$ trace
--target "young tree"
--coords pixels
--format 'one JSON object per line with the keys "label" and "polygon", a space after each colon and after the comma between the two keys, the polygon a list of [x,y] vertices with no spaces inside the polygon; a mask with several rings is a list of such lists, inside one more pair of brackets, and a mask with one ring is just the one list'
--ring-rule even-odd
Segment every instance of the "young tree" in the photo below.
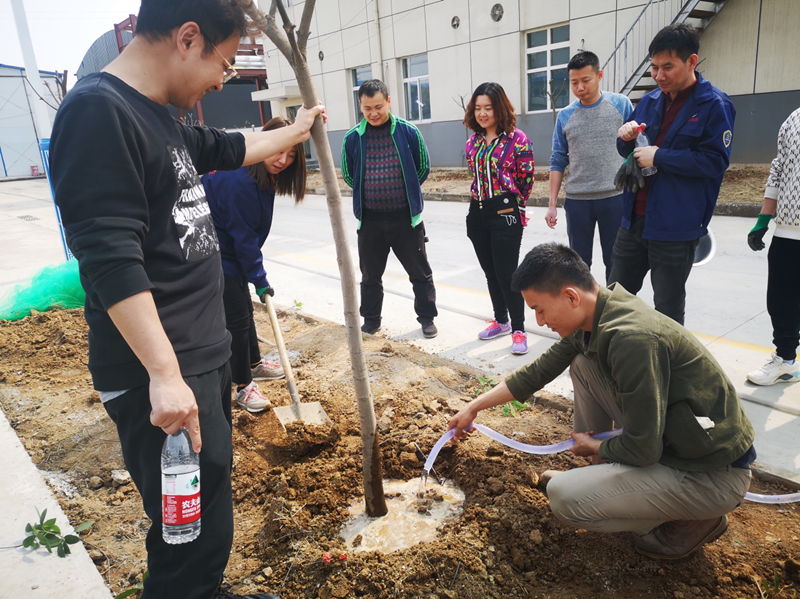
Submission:
{"label": "young tree", "polygon": [[[318,117],[311,130],[311,134],[316,150],[327,196],[327,202],[335,243],[343,293],[345,322],[361,425],[363,452],[363,466],[366,512],[371,517],[382,516],[388,513],[382,483],[382,469],[377,434],[376,419],[370,388],[367,367],[362,345],[356,286],[355,274],[348,244],[340,193],[330,147],[322,119]],[[301,19],[300,27],[296,31],[281,0],[273,0],[267,15],[260,11],[252,0],[237,0],[257,27],[271,40],[293,68],[304,105],[311,106],[318,104],[318,97],[311,76],[306,57],[306,49],[310,31],[309,26],[317,0],[306,0]],[[276,21],[276,12],[280,13],[283,27],[279,28]]]}

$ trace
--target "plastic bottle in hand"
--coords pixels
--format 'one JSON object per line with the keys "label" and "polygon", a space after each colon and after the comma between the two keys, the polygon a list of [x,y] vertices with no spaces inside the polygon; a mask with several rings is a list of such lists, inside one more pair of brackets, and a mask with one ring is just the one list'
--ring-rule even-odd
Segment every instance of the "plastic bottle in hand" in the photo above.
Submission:
{"label": "plastic bottle in hand", "polygon": [[[644,132],[645,125],[641,125],[637,128],[639,133],[635,140],[636,147],[645,147],[651,145],[647,136]],[[641,168],[641,172],[644,177],[652,176],[656,173],[658,169],[654,166]]]}
{"label": "plastic bottle in hand", "polygon": [[169,544],[180,544],[192,541],[199,536],[201,528],[200,471],[199,455],[193,451],[189,434],[185,428],[181,428],[177,433],[167,436],[163,444],[161,460],[162,482],[162,533],[164,541]]}

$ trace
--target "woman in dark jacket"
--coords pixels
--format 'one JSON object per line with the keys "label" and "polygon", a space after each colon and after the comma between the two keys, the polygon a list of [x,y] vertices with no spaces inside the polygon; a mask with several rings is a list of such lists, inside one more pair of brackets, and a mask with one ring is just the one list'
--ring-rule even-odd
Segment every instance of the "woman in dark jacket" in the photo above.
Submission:
{"label": "woman in dark jacket", "polygon": [[[223,298],[228,330],[232,335],[230,363],[233,381],[236,385],[235,398],[239,406],[251,412],[259,412],[271,406],[269,400],[262,395],[254,381],[281,378],[285,375],[281,364],[261,359],[253,316],[253,307],[248,284],[253,284],[259,297],[265,302],[265,294],[274,295],[265,271],[261,249],[269,234],[272,223],[275,194],[293,195],[297,204],[304,198],[306,179],[305,157],[302,143],[286,151],[272,155],[262,162],[233,171],[218,171],[205,176],[203,183],[219,241],[224,278],[224,291]],[[291,122],[279,116],[270,120],[262,129],[266,131],[288,126]]]}

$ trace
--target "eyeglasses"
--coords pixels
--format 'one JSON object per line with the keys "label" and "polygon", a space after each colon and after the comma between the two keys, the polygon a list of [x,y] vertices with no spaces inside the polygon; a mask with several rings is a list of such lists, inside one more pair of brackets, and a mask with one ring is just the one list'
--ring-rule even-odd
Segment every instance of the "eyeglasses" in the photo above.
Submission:
{"label": "eyeglasses", "polygon": [[233,66],[224,56],[213,43],[211,45],[222,59],[226,67],[223,78],[222,83],[223,85],[234,79],[238,78],[240,76]]}

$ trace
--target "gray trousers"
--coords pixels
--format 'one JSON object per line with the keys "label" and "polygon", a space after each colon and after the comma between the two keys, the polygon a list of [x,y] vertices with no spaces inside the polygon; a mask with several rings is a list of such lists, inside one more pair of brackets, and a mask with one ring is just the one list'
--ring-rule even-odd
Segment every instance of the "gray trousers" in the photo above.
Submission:
{"label": "gray trousers", "polygon": [[[551,479],[547,487],[551,509],[558,519],[572,527],[600,532],[617,532],[628,531],[643,535],[667,521],[712,519],[728,513],[740,505],[749,486],[751,470],[728,466],[705,472],[679,470],[658,463],[647,467],[638,467],[615,463],[608,463],[566,471]],[[587,358],[579,354],[571,363],[570,372],[574,387],[574,430],[578,432],[601,432],[624,425],[619,409],[597,370]]]}

